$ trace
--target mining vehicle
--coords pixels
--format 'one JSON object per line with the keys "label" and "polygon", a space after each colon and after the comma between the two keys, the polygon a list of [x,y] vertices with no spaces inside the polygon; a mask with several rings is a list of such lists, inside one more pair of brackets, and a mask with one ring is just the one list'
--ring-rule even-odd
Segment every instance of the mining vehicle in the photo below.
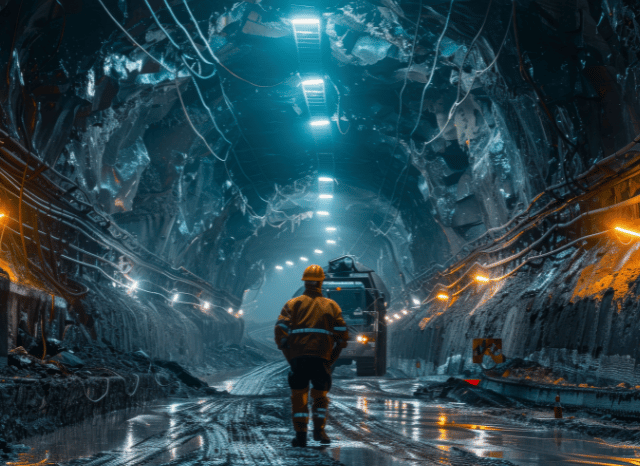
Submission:
{"label": "mining vehicle", "polygon": [[[333,367],[352,364],[355,360],[357,375],[362,376],[383,376],[386,372],[387,334],[386,318],[386,305],[389,298],[389,292],[379,276],[371,269],[359,263],[351,256],[342,256],[329,261],[328,266],[323,268],[325,273],[325,278],[322,291],[324,296],[337,302],[341,308],[343,317],[347,324],[349,333],[349,340],[348,345],[343,351]],[[304,286],[296,292],[295,296],[301,295],[304,291]]]}

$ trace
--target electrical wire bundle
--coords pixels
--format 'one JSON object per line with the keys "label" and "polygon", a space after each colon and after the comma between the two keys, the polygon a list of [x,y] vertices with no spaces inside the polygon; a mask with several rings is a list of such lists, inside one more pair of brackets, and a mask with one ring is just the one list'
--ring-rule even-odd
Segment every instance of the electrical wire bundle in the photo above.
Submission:
{"label": "electrical wire bundle", "polygon": [[[237,307],[237,300],[184,269],[175,269],[159,257],[147,250],[130,234],[111,222],[107,215],[98,211],[88,202],[89,196],[68,179],[43,163],[0,130],[0,214],[0,261],[15,281],[61,296],[71,303],[85,295],[88,289],[72,278],[81,276],[82,269],[93,271],[117,285],[132,289],[135,282],[135,289],[159,295],[168,301],[207,307],[226,308],[214,303],[206,303],[199,296],[207,295],[220,304]],[[193,302],[175,300],[177,285],[182,285],[178,295],[190,295],[196,298]],[[148,282],[153,289],[146,290],[138,286],[138,282]],[[126,268],[116,261],[118,256],[130,265]],[[163,287],[161,283],[170,283],[174,290]],[[135,277],[130,271],[135,267]]]}
{"label": "electrical wire bundle", "polygon": [[[640,195],[614,204],[591,210],[586,207],[592,199],[604,190],[625,181],[640,172],[640,151],[633,149],[640,141],[640,134],[630,144],[601,161],[579,177],[580,181],[591,187],[589,191],[563,201],[546,191],[537,196],[526,210],[517,215],[504,225],[487,231],[480,237],[468,243],[445,264],[432,267],[408,285],[403,300],[415,292],[427,297],[422,304],[433,302],[440,291],[451,292],[451,298],[460,295],[474,283],[473,274],[494,269],[502,270],[500,275],[487,278],[486,282],[495,282],[505,279],[527,265],[574,247],[585,241],[595,239],[610,233],[612,229],[602,229],[598,219],[616,212],[618,218],[623,217],[627,209],[640,203]],[[536,205],[547,198],[551,200],[531,214]],[[548,189],[558,189],[554,186]]]}

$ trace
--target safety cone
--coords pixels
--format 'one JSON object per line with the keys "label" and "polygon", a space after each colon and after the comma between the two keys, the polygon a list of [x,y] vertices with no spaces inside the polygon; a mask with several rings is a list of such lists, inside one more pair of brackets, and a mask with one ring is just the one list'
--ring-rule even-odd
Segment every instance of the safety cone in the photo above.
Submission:
{"label": "safety cone", "polygon": [[562,407],[560,403],[560,396],[556,394],[554,409],[554,416],[556,419],[560,419],[564,416],[563,415]]}

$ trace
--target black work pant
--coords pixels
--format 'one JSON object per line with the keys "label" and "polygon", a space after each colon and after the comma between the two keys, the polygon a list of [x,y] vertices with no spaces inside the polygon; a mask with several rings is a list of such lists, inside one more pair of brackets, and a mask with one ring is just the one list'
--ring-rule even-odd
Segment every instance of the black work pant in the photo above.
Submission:
{"label": "black work pant", "polygon": [[316,357],[300,357],[290,360],[291,368],[288,377],[289,385],[292,391],[292,415],[295,432],[306,432],[309,415],[308,407],[309,381],[312,385],[311,394],[313,400],[312,411],[315,430],[324,428],[326,422],[329,400],[327,396],[332,384],[330,369],[326,360]]}

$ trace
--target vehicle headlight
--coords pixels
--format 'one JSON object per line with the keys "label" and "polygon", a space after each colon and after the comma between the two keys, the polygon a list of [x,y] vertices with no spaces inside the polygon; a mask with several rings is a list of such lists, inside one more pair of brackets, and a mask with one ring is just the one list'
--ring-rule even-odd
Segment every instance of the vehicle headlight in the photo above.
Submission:
{"label": "vehicle headlight", "polygon": [[364,335],[358,335],[356,339],[356,341],[360,343],[365,344],[368,342],[368,337]]}

